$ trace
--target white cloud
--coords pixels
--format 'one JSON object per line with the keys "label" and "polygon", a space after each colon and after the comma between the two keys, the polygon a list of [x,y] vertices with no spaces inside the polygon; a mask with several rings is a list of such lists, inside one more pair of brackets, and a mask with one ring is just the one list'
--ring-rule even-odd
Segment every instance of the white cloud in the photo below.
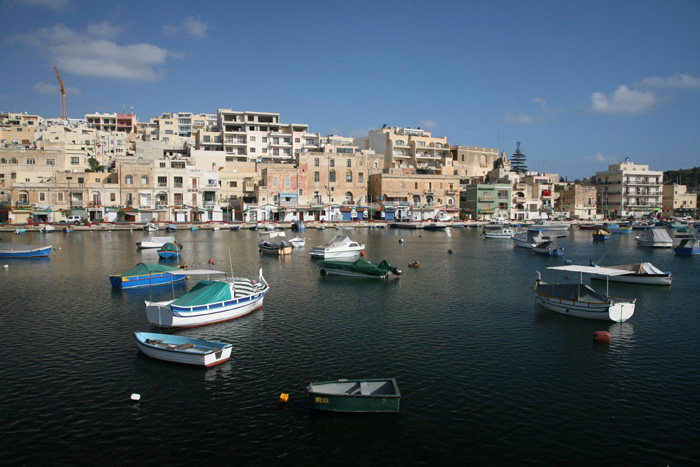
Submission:
{"label": "white cloud", "polygon": [[209,26],[208,22],[202,21],[201,16],[194,17],[188,16],[183,20],[181,24],[173,25],[169,24],[162,27],[162,33],[166,35],[186,34],[192,37],[201,39],[206,37]]}
{"label": "white cloud", "polygon": [[[78,33],[62,24],[58,24],[50,28],[43,28],[32,33],[14,36],[12,39],[29,47],[35,48],[57,66],[62,75],[71,73],[83,76],[148,81],[162,80],[163,72],[154,68],[160,65],[164,65],[167,57],[178,57],[168,50],[149,44],[120,45],[112,41],[97,37],[89,31],[96,28],[88,27],[87,33]],[[108,33],[115,33],[116,27],[107,22],[101,24],[106,27]]]}
{"label": "white cloud", "polygon": [[584,158],[584,162],[604,162],[609,159],[606,156],[600,152],[596,153],[598,154]]}
{"label": "white cloud", "polygon": [[658,103],[658,98],[653,92],[647,91],[639,91],[630,89],[625,85],[620,85],[613,93],[610,97],[601,92],[596,92],[591,95],[591,107],[588,109],[594,113],[607,114],[611,115],[616,114],[627,114],[636,115],[646,113],[653,109]]}
{"label": "white cloud", "polygon": [[545,121],[544,117],[537,117],[529,115],[530,114],[521,113],[517,115],[512,114],[509,112],[507,112],[502,120],[505,123],[516,125],[537,125]]}
{"label": "white cloud", "polygon": [[113,38],[117,37],[122,30],[121,26],[112,25],[110,22],[105,20],[101,23],[97,24],[89,23],[87,29],[87,33],[94,36],[104,38]]}
{"label": "white cloud", "polygon": [[424,119],[419,122],[419,127],[430,130],[434,130],[439,128],[440,127],[438,123],[436,121],[428,119]]}
{"label": "white cloud", "polygon": [[684,73],[676,73],[670,77],[659,77],[661,76],[647,78],[635,83],[635,87],[653,88],[666,89],[670,88],[675,89],[695,89],[700,88],[700,78]]}
{"label": "white cloud", "polygon": [[[33,87],[36,92],[42,94],[59,94],[60,89],[58,84],[49,84],[41,82],[37,82]],[[68,86],[70,87],[63,87],[67,95],[80,95],[81,91],[77,88]]]}

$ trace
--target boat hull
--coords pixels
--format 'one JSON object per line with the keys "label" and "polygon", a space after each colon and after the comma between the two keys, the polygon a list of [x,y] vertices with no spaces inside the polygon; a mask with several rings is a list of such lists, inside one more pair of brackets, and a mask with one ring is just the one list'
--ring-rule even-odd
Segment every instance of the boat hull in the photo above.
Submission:
{"label": "boat hull", "polygon": [[[630,318],[634,314],[635,306],[635,302],[629,302],[615,301],[611,299],[599,302],[595,301],[587,301],[561,297],[556,292],[558,284],[547,284],[541,281],[537,281],[532,289],[535,294],[537,302],[543,307],[551,311],[566,315],[582,318],[618,322],[623,322]],[[564,284],[568,286],[572,284]]]}
{"label": "boat hull", "polygon": [[216,302],[204,305],[185,307],[173,305],[174,300],[166,302],[146,302],[147,320],[156,327],[169,329],[174,328],[185,328],[203,326],[236,319],[262,308],[264,297],[269,290],[269,285],[260,291],[254,294],[220,302]]}
{"label": "boat hull", "polygon": [[52,245],[44,247],[38,248],[6,248],[0,249],[0,258],[31,258],[48,257],[53,247]]}
{"label": "boat hull", "polygon": [[632,274],[617,276],[603,276],[592,274],[590,278],[598,280],[608,280],[612,282],[630,283],[646,285],[659,285],[670,286],[672,282],[672,274],[662,275]]}
{"label": "boat hull", "polygon": [[373,413],[380,412],[389,412],[394,413],[399,412],[401,396],[396,381],[392,379],[342,380],[323,382],[315,382],[310,384],[307,390],[311,409],[336,412]]}
{"label": "boat hull", "polygon": [[156,333],[146,333],[136,332],[134,335],[138,350],[148,357],[169,362],[208,367],[216,366],[229,360],[232,350],[232,344]]}
{"label": "boat hull", "polygon": [[140,287],[154,286],[175,283],[186,280],[186,276],[182,275],[175,275],[164,272],[134,276],[112,275],[110,278],[111,287],[124,289]]}

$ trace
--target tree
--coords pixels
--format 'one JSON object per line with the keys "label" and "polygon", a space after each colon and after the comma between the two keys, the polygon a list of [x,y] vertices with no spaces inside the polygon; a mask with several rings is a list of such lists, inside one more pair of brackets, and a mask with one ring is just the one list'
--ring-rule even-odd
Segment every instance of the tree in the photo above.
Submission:
{"label": "tree", "polygon": [[98,161],[93,157],[92,157],[87,160],[91,168],[87,169],[86,168],[86,172],[102,172],[104,169],[104,167],[100,165]]}
{"label": "tree", "polygon": [[511,170],[519,174],[527,172],[527,167],[525,164],[526,157],[524,153],[521,152],[520,147],[520,142],[517,142],[517,147],[515,152],[512,156],[511,161]]}

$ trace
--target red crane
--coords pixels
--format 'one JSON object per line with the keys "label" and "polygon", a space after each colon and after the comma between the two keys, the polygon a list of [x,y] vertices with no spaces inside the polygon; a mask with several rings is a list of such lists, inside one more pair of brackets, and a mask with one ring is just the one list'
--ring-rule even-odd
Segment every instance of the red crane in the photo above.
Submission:
{"label": "red crane", "polygon": [[55,73],[59,83],[61,96],[61,119],[65,119],[66,118],[65,109],[65,91],[64,86],[59,74],[58,70],[56,66],[54,66]]}

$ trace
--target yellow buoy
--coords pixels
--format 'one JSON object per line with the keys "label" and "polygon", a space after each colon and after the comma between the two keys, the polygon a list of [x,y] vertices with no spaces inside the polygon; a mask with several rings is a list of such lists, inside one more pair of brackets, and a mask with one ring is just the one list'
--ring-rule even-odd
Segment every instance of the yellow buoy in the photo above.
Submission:
{"label": "yellow buoy", "polygon": [[287,403],[289,399],[289,394],[283,393],[280,396],[280,402],[282,402]]}

